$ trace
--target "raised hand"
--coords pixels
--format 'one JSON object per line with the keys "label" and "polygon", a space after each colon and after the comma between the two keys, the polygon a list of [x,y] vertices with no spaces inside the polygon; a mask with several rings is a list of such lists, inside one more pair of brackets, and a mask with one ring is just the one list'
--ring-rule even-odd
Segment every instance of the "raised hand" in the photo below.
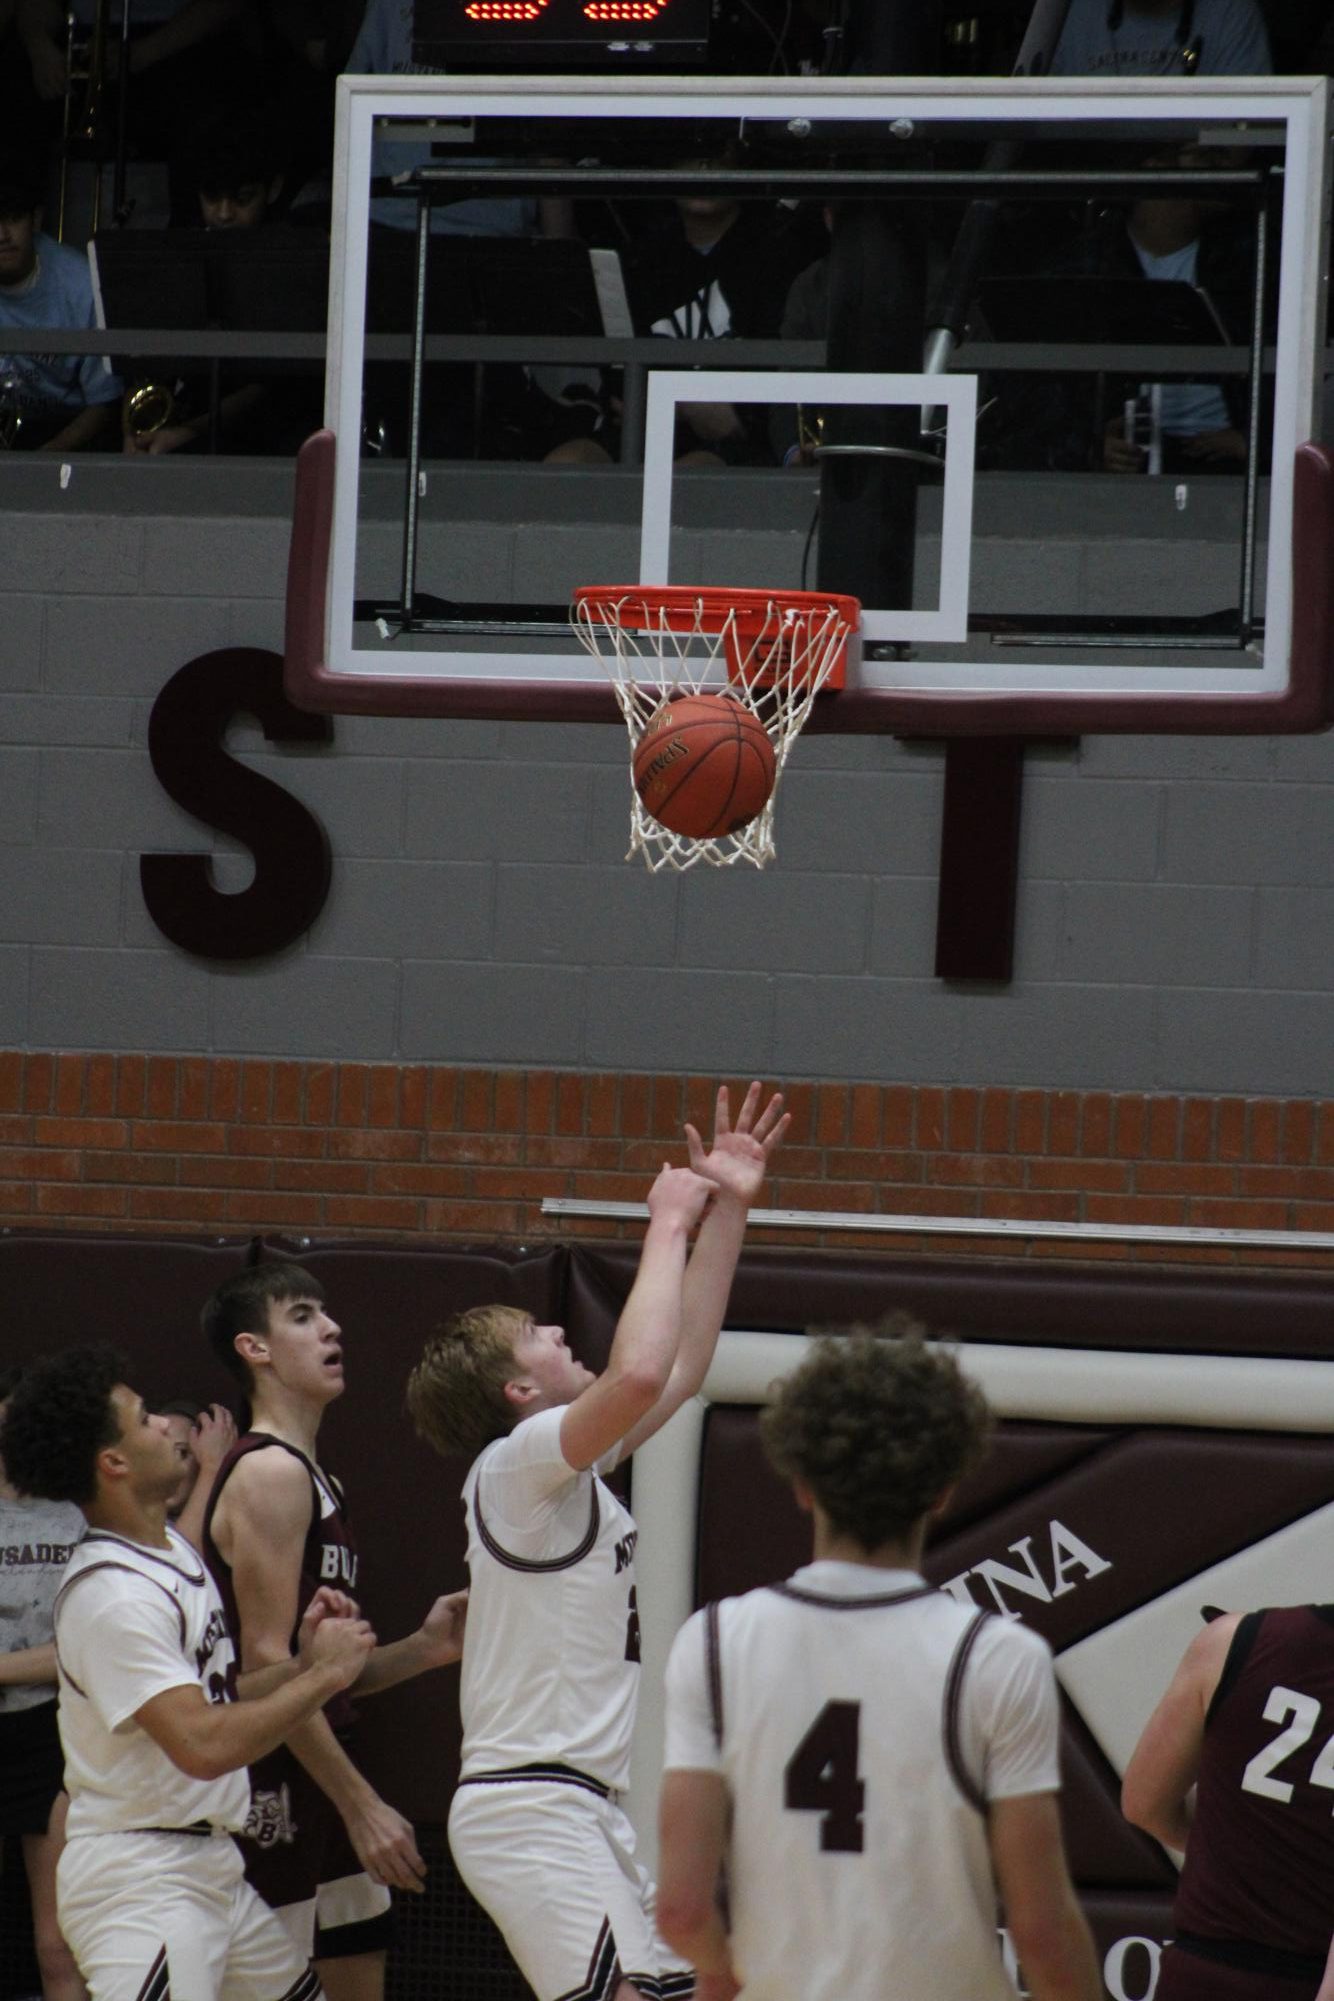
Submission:
{"label": "raised hand", "polygon": [[206,1484],[210,1484],[213,1475],[237,1440],[237,1426],[230,1412],[216,1402],[200,1413],[192,1428],[191,1447]]}
{"label": "raised hand", "polygon": [[718,1089],[712,1145],[707,1150],[697,1128],[687,1123],[685,1130],[692,1172],[713,1184],[716,1191],[749,1206],[760,1192],[771,1152],[779,1145],[790,1124],[790,1114],[783,1112],[783,1097],[776,1092],[761,1109],[762,1085],[758,1080],[751,1083],[733,1126],[730,1114],[730,1098],[726,1085]]}
{"label": "raised hand", "polygon": [[713,1180],[693,1171],[693,1163],[691,1168],[674,1168],[665,1163],[649,1191],[647,1200],[651,1216],[661,1216],[679,1219],[689,1229],[698,1221],[715,1190]]}

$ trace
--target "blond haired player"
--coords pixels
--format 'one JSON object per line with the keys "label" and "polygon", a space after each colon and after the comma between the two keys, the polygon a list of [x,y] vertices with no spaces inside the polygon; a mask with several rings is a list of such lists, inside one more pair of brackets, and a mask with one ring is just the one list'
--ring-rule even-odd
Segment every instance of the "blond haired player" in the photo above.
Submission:
{"label": "blond haired player", "polygon": [[198,1554],[166,1521],[166,1507],[180,1480],[179,1456],[164,1419],[152,1415],[127,1383],[125,1362],[108,1348],[83,1348],[40,1360],[25,1375],[7,1406],[0,1449],[12,1477],[27,1493],[80,1505],[90,1527],[69,1560],[54,1615],[60,1726],[70,1800],[66,1843],[56,1872],[60,1926],[96,2001],[319,2001],[320,1982],[278,1921],[244,1880],[240,1855],[230,1837],[244,1825],[251,1799],[245,1765],[271,1748],[359,1674],[375,1639],[367,1627],[339,1593],[323,1593],[302,1627],[300,1656],[237,1682],[235,1656],[218,1594]]}
{"label": "blond haired player", "polygon": [[570,1354],[562,1330],[501,1306],[462,1313],[429,1343],[409,1383],[409,1409],[421,1433],[440,1450],[478,1453],[464,1486],[471,1591],[462,1670],[463,1763],[449,1822],[451,1848],[464,1881],[495,1920],[538,2001],[625,2001],[689,1994],[693,1978],[656,1936],[652,1887],[635,1858],[633,1832],[619,1803],[626,1787],[639,1674],[634,1521],[601,1478],[656,1432],[703,1385],[720,1330],[751,1204],[788,1120],[776,1095],[763,1107],[756,1082],[732,1125],[727,1090],[719,1090],[712,1147],[688,1124],[689,1168],[664,1167],[648,1194],[650,1219],[635,1280],[617,1325],[606,1369],[597,1377]]}
{"label": "blond haired player", "polygon": [[[668,1658],[666,1770],[661,1805],[659,1920],[665,1938],[700,1971],[699,1994],[720,2001],[849,2001],[849,1997],[919,1996],[928,2001],[1015,2001],[997,1942],[1000,1903],[1033,2001],[1093,2001],[1102,1994],[1088,1932],[1069,1885],[1058,1818],[1058,1705],[1049,1648],[1033,1631],[963,1606],[924,1582],[919,1569],[927,1524],[981,1450],[989,1424],[986,1403],[952,1358],[906,1328],[896,1339],[865,1332],[817,1342],[761,1420],[766,1450],[814,1521],[815,1560],[787,1581],[705,1609],[683,1627]],[[717,1892],[725,1865],[729,1916],[722,1916]]]}

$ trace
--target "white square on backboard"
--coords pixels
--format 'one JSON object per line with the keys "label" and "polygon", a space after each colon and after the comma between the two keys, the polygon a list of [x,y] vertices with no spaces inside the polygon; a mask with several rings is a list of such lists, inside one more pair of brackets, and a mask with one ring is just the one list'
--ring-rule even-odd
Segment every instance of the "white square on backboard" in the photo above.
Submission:
{"label": "white square on backboard", "polygon": [[946,410],[948,417],[943,491],[940,601],[931,611],[862,606],[862,640],[957,643],[967,639],[974,483],[977,377],[965,374],[917,375],[891,373],[800,371],[743,371],[653,370],[648,377],[639,582],[663,586],[673,581],[669,575],[674,437],[678,404],[699,400],[703,384],[710,402],[780,404],[818,401],[821,405],[900,406]]}

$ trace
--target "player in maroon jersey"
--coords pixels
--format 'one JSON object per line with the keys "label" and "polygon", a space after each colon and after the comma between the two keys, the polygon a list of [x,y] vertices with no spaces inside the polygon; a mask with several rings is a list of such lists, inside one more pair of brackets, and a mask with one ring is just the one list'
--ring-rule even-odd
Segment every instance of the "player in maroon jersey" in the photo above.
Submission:
{"label": "player in maroon jersey", "polygon": [[[289,1658],[304,1608],[321,1583],[355,1595],[358,1563],[341,1486],[317,1464],[317,1436],[323,1413],[344,1389],[341,1329],[325,1310],[319,1282],[298,1265],[276,1261],[248,1268],[217,1288],[204,1309],[202,1325],[216,1355],[244,1387],[251,1404],[251,1425],[220,1466],[204,1520],[204,1554],[217,1579],[246,1669]],[[301,1726],[287,1743],[252,1770],[252,1809],[243,1844],[249,1878],[316,1960],[329,2001],[381,2001],[391,1889],[421,1890],[425,1869],[409,1823],[375,1792],[351,1757],[352,1704],[346,1695]],[[354,1690],[363,1696],[460,1657],[466,1593],[439,1598],[416,1633],[373,1652]]]}
{"label": "player in maroon jersey", "polygon": [[1174,1938],[1163,1959],[1155,2001],[1315,2001],[1320,1998],[1334,1911],[1334,1606],[1301,1606],[1217,1617],[1194,1638],[1142,1736],[1125,1773],[1122,1801],[1127,1818],[1185,1857],[1174,1908]]}

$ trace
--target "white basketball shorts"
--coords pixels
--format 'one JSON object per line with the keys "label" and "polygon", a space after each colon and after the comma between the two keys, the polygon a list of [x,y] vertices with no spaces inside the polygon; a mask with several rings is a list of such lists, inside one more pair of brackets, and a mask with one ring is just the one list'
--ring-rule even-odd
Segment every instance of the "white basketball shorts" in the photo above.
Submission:
{"label": "white basketball shorts", "polygon": [[82,1835],[66,1843],[58,1864],[57,1898],[60,1927],[95,2001],[321,2001],[322,1988],[306,1957],[295,1948],[285,1928],[244,1878],[241,1854],[227,1835],[139,1832]]}
{"label": "white basketball shorts", "polygon": [[653,1885],[635,1857],[634,1832],[625,1814],[602,1790],[572,1774],[568,1779],[499,1778],[459,1784],[448,1819],[451,1850],[464,1883],[501,1930],[512,1956],[539,2001],[608,2001],[625,1979],[654,2001],[676,2001],[693,1993],[694,1974],[656,1935]]}

